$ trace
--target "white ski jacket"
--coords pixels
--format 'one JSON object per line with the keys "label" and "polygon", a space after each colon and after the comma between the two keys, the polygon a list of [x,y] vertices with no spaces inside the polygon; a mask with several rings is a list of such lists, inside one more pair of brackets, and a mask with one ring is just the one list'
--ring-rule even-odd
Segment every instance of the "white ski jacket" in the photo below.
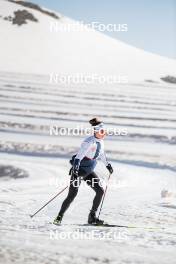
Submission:
{"label": "white ski jacket", "polygon": [[92,160],[97,160],[99,157],[105,165],[106,167],[108,164],[108,160],[107,162],[106,156],[104,150],[104,141],[101,139],[97,139],[97,138],[93,136],[89,136],[83,141],[79,150],[75,158],[75,159],[79,159],[81,163],[81,161],[84,157],[85,158]]}

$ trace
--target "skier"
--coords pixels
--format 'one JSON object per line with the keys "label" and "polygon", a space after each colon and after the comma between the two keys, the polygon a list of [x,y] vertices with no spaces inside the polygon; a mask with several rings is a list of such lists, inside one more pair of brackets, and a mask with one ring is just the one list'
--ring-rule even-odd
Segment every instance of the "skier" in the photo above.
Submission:
{"label": "skier", "polygon": [[103,224],[104,221],[101,220],[96,217],[96,212],[99,206],[104,193],[104,191],[100,183],[100,179],[99,178],[94,171],[95,167],[97,163],[97,159],[100,158],[103,162],[108,170],[112,175],[113,169],[110,163],[108,163],[104,152],[104,144],[103,139],[105,138],[106,134],[103,123],[96,118],[92,118],[89,122],[93,126],[94,135],[87,137],[83,142],[77,154],[73,156],[70,162],[72,165],[70,172],[71,177],[70,182],[69,190],[68,194],[66,198],[63,202],[60,210],[58,215],[53,223],[59,225],[61,222],[64,214],[76,196],[77,195],[79,186],[80,186],[81,180],[80,176],[82,176],[83,180],[96,192],[90,212],[88,218],[88,224]]}

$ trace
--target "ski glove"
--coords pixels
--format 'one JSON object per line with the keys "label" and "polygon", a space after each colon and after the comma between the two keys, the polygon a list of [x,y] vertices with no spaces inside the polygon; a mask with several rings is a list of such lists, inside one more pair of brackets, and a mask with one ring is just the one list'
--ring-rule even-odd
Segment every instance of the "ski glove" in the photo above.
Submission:
{"label": "ski glove", "polygon": [[110,163],[109,163],[106,167],[111,174],[113,173],[113,169]]}
{"label": "ski glove", "polygon": [[80,160],[79,159],[75,159],[74,161],[73,168],[73,174],[74,178],[77,178],[78,176],[79,170]]}

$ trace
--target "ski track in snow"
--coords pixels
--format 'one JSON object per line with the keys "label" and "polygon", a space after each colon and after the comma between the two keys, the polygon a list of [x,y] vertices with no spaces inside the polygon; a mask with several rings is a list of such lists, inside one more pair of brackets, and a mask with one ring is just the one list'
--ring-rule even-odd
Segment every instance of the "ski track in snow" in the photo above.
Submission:
{"label": "ski track in snow", "polygon": [[[24,170],[30,175],[26,178],[12,179],[8,177],[1,177],[0,220],[1,238],[0,263],[120,263],[128,264],[153,263],[174,264],[176,255],[175,251],[176,241],[176,204],[174,198],[169,201],[162,201],[160,197],[161,190],[165,188],[176,192],[176,169],[175,158],[176,150],[175,146],[176,132],[176,91],[174,85],[158,84],[150,84],[122,85],[103,87],[82,86],[68,86],[47,84],[47,77],[0,73],[0,164],[10,166]],[[102,216],[108,223],[135,226],[140,228],[119,228],[85,227],[78,225],[86,223],[88,214],[94,194],[83,182],[78,195],[65,217],[63,226],[57,227],[50,224],[57,213],[66,192],[60,196],[35,217],[31,219],[28,215],[35,211],[68,183],[69,158],[75,153],[82,139],[81,137],[60,136],[49,136],[49,125],[56,125],[63,127],[74,127],[78,124],[86,126],[88,119],[95,115],[101,117],[108,126],[127,130],[128,134],[126,137],[107,137],[106,144],[107,154],[113,165],[114,171],[103,209]],[[96,169],[102,180],[107,180],[107,173],[103,166],[99,163]],[[84,239],[73,239],[76,234],[82,235]],[[60,239],[64,233],[69,236],[65,239]],[[112,187],[115,180],[118,186]],[[93,235],[93,239],[85,238]]]}

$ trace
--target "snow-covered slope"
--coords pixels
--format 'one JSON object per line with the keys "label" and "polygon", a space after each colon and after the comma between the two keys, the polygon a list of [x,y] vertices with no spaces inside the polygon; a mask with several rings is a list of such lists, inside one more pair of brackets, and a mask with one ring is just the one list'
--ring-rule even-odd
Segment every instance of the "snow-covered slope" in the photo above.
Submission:
{"label": "snow-covered slope", "polygon": [[[101,75],[112,75],[125,77],[129,82],[134,81],[143,81],[146,79],[157,80],[161,77],[168,75],[175,75],[176,61],[149,53],[126,44],[120,41],[111,38],[97,31],[93,31],[82,30],[82,25],[77,26],[77,31],[65,31],[51,32],[51,23],[56,23],[58,27],[76,23],[72,20],[59,14],[58,19],[36,10],[32,8],[27,8],[21,5],[2,0],[0,2],[0,30],[1,34],[0,63],[0,69],[4,71],[32,73],[49,74],[53,72],[60,74],[66,74],[70,75],[78,73],[88,75],[94,74]],[[14,12],[26,10],[31,15],[24,13],[28,16],[32,16],[32,20],[27,20],[27,24],[23,24],[20,26],[16,24],[12,24],[12,20],[15,16]],[[79,31],[79,26],[82,31]]]}
{"label": "snow-covered slope", "polygon": [[[79,263],[98,264],[106,263],[113,264],[175,264],[176,226],[175,211],[176,207],[175,200],[168,203],[162,202],[160,194],[162,189],[168,189],[176,193],[176,150],[175,146],[176,140],[176,91],[173,85],[154,84],[103,86],[84,85],[66,86],[48,84],[44,78],[21,74],[10,74],[0,73],[0,175],[7,175],[15,177],[30,176],[24,178],[14,179],[0,176],[1,196],[0,200],[1,224],[0,254],[2,263],[11,263],[24,264],[38,263],[62,263],[75,264]],[[49,224],[57,214],[63,200],[67,193],[66,191],[35,217],[31,219],[28,215],[34,212],[44,203],[68,184],[69,159],[77,150],[82,140],[81,136],[49,136],[49,125],[67,128],[74,128],[78,125],[87,126],[87,121],[95,115],[103,119],[107,126],[127,131],[128,135],[123,137],[113,136],[106,137],[105,144],[108,158],[112,163],[114,170],[109,186],[101,217],[110,223],[139,227],[132,229],[121,228],[100,228],[79,226],[86,223],[94,192],[82,182],[78,195],[63,220],[63,226],[57,227]],[[100,178],[106,181],[108,174],[105,167],[99,163],[96,171]]]}
{"label": "snow-covered slope", "polygon": [[[175,216],[176,202],[174,197],[167,201],[160,198],[161,190],[166,189],[176,195],[176,92],[174,84],[158,83],[139,83],[146,78],[157,80],[161,74],[172,74],[175,67],[175,62],[136,49],[96,32],[49,33],[49,22],[54,21],[65,24],[71,20],[61,16],[59,21],[51,15],[2,0],[0,0],[0,28],[1,32],[0,55],[0,224],[0,263],[14,264],[54,264],[61,263],[76,264],[80,263],[95,264],[175,264],[176,254],[176,220]],[[53,226],[51,222],[57,214],[67,191],[63,193],[35,217],[31,219],[28,214],[33,213],[44,203],[68,184],[69,159],[77,150],[82,140],[81,136],[66,135],[62,136],[49,136],[49,129],[52,124],[62,128],[87,127],[89,119],[95,116],[100,117],[108,127],[127,132],[127,136],[108,136],[105,141],[107,156],[115,169],[110,181],[101,216],[106,221],[113,224],[137,227],[128,229],[124,227],[110,228],[80,226],[86,223],[94,192],[82,181],[78,195],[63,219],[63,225],[59,227]],[[129,74],[131,80],[139,81],[134,84],[93,85],[85,84],[72,84],[68,85],[49,83],[48,76],[28,73],[50,73],[50,71],[67,74],[76,72],[108,74],[124,73]],[[26,25],[18,26],[14,23],[14,11],[29,18]],[[108,172],[105,167],[99,162],[96,171],[101,180],[107,181]],[[8,17],[10,13],[13,17]]]}

